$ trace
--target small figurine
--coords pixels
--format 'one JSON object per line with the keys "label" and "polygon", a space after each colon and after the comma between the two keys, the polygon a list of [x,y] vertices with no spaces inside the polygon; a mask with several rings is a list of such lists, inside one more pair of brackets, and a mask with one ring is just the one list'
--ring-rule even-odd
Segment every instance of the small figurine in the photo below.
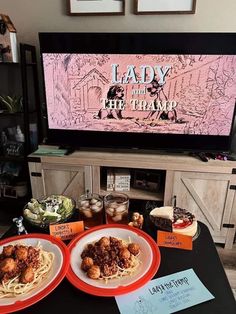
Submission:
{"label": "small figurine", "polygon": [[139,214],[138,212],[134,212],[132,216],[131,222],[129,222],[129,225],[133,227],[135,227],[141,229],[142,229],[144,220],[143,215]]}
{"label": "small figurine", "polygon": [[21,216],[18,218],[13,218],[13,222],[16,224],[18,235],[24,234],[28,234],[28,233],[24,226],[22,222],[23,221],[23,217]]}

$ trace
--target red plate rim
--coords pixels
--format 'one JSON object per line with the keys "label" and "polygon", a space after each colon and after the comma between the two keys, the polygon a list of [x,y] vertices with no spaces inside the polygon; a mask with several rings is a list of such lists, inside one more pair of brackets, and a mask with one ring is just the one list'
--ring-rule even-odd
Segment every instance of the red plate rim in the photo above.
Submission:
{"label": "red plate rim", "polygon": [[70,260],[69,251],[66,245],[60,240],[54,237],[47,234],[41,234],[33,233],[31,234],[21,235],[7,238],[0,241],[1,246],[10,242],[15,241],[19,241],[23,239],[32,238],[47,240],[56,245],[61,251],[63,257],[62,266],[60,271],[56,277],[41,291],[35,295],[25,300],[17,301],[13,304],[9,305],[0,306],[0,314],[14,312],[23,309],[32,305],[36,303],[42,299],[46,296],[58,286],[65,276],[68,270]]}
{"label": "red plate rim", "polygon": [[143,231],[139,229],[130,226],[114,224],[110,224],[108,225],[104,225],[93,228],[79,235],[72,240],[68,245],[70,253],[79,240],[91,233],[98,230],[110,228],[116,228],[129,230],[143,237],[149,244],[151,248],[153,253],[153,257],[152,262],[146,274],[130,285],[121,287],[108,289],[106,288],[95,287],[86,283],[79,278],[77,276],[73,271],[70,263],[69,268],[66,276],[69,281],[73,285],[77,288],[89,294],[100,296],[109,297],[116,296],[124,294],[129,293],[140,288],[144,285],[151,280],[156,273],[160,265],[161,259],[160,251],[155,241],[147,234]]}

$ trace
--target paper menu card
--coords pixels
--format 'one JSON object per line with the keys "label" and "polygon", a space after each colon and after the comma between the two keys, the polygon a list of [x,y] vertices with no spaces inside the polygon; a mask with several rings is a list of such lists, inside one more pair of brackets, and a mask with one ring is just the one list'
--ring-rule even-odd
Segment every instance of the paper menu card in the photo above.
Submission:
{"label": "paper menu card", "polygon": [[157,234],[157,242],[158,246],[162,246],[166,247],[182,249],[188,250],[192,250],[192,245],[193,247],[192,241],[192,237],[176,233],[163,231],[158,231]]}
{"label": "paper menu card", "polygon": [[151,281],[143,287],[131,293],[121,296],[115,298],[121,314],[147,314],[158,313],[165,314],[174,313],[183,309],[188,308],[206,301],[213,299],[214,297],[202,283],[193,270],[193,269],[186,270],[156,279]]}
{"label": "paper menu card", "polygon": [[50,234],[51,235],[62,240],[69,240],[73,239],[76,235],[84,231],[84,222],[82,221],[78,221],[74,222],[59,224],[53,224],[49,226]]}

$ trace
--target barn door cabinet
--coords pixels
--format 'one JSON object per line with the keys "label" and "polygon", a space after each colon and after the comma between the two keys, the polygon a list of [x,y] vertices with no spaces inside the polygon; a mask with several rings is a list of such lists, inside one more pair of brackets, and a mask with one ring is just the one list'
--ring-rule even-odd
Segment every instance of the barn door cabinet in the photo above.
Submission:
{"label": "barn door cabinet", "polygon": [[73,198],[77,204],[78,200],[78,196],[84,194],[86,190],[92,191],[92,179],[91,166],[87,166],[81,165],[71,166],[67,164],[59,164],[48,162],[29,162],[29,168],[31,181],[32,193],[33,198],[39,199],[46,195],[57,194],[61,194],[69,196]]}
{"label": "barn door cabinet", "polygon": [[215,242],[224,244],[228,248],[232,247],[236,228],[236,161],[229,161],[209,160],[207,163],[190,156],[183,154],[175,154],[157,153],[152,151],[114,150],[96,150],[82,149],[67,156],[58,157],[52,156],[29,156],[29,167],[30,171],[32,194],[36,198],[54,193],[57,194],[65,194],[70,196],[77,200],[80,195],[85,193],[86,190],[103,195],[107,193],[102,174],[106,168],[127,168],[131,170],[140,169],[143,171],[159,171],[163,175],[162,186],[160,190],[152,192],[146,190],[136,189],[131,183],[131,189],[127,193],[130,199],[142,200],[146,201],[153,200],[163,205],[172,205],[176,199],[176,205],[187,209],[195,214],[197,220],[201,221],[207,225]]}
{"label": "barn door cabinet", "polygon": [[225,243],[225,247],[232,247],[235,231],[235,214],[236,206],[235,197],[236,175],[229,174],[205,173],[181,171],[174,172],[173,193],[173,197],[176,198],[176,205],[183,208],[190,209],[198,219],[207,225],[215,242],[220,243]]}

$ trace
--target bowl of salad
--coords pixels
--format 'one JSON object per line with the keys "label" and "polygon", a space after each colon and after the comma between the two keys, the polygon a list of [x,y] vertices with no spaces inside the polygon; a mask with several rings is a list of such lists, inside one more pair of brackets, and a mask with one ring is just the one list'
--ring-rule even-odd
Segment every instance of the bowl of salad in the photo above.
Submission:
{"label": "bowl of salad", "polygon": [[23,211],[23,215],[24,219],[32,225],[43,229],[47,229],[50,224],[54,224],[61,223],[68,221],[72,216],[75,212],[75,202],[72,198],[62,195],[50,195],[52,196],[45,197],[39,200],[32,198],[24,207]]}

